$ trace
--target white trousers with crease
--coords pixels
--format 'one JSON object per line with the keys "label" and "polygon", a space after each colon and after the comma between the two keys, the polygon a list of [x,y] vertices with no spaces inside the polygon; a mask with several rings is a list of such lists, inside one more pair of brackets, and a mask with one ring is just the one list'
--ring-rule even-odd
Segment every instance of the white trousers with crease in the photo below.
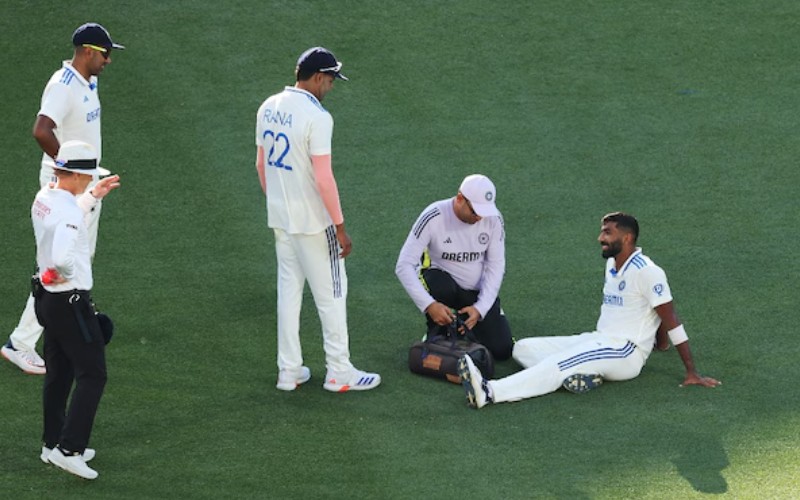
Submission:
{"label": "white trousers with crease", "polygon": [[599,374],[604,380],[615,381],[628,380],[637,377],[646,362],[646,356],[632,343],[624,339],[619,339],[593,332],[569,336],[535,337],[522,339],[516,342],[513,351],[513,357],[524,369],[505,378],[489,381],[488,385],[492,388],[494,402],[509,402],[539,396],[556,391],[562,384],[566,378],[574,374]]}
{"label": "white trousers with crease", "polygon": [[340,248],[336,239],[334,227],[330,226],[325,231],[315,234],[291,234],[279,229],[274,229],[278,267],[277,286],[278,349],[277,362],[279,370],[298,371],[303,364],[300,336],[300,317],[305,281],[309,284],[322,327],[323,345],[326,356],[326,366],[329,374],[350,374],[353,369],[350,359],[346,311],[347,281],[344,260],[339,257]]}

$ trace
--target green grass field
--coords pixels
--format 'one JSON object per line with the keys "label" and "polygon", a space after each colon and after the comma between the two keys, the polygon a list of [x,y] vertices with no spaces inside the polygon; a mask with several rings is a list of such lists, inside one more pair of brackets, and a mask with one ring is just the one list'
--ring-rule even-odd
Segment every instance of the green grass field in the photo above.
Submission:
{"label": "green grass field", "polygon": [[[109,379],[92,437],[100,479],[88,483],[39,462],[42,378],[27,376],[0,359],[0,498],[180,498],[371,499],[539,498],[582,499],[796,498],[800,420],[796,352],[798,259],[798,124],[797,2],[786,0],[627,2],[599,1],[265,1],[66,2],[6,0],[0,8],[4,102],[0,128],[3,144],[0,340],[13,329],[24,304],[34,253],[28,208],[38,187],[39,149],[30,134],[44,84],[62,60],[71,57],[70,34],[81,22],[99,21],[129,50],[116,54],[101,78],[105,166],[122,176],[123,187],[105,202],[95,265],[95,299],[117,322],[117,334],[108,351]],[[675,351],[653,354],[641,377],[581,396],[560,392],[537,399],[473,411],[466,407],[461,387],[412,375],[405,366],[408,346],[423,334],[423,320],[394,276],[394,261],[415,217],[429,202],[454,195],[461,178],[477,171],[494,179],[507,228],[507,275],[500,296],[517,338],[592,330],[599,310],[603,265],[596,239],[602,214],[621,209],[638,215],[643,249],[666,270],[700,370],[725,382],[719,389],[679,388],[684,370]],[[334,166],[354,251],[347,260],[352,359],[357,366],[382,373],[384,384],[373,392],[335,395],[321,389],[324,363],[316,309],[307,293],[302,321],[304,354],[315,377],[293,394],[275,390],[275,254],[255,169],[254,125],[259,103],[293,81],[293,65],[304,48],[322,44],[337,53],[351,82],[340,82],[324,102],[335,118]],[[518,370],[513,361],[498,365],[500,376]]]}

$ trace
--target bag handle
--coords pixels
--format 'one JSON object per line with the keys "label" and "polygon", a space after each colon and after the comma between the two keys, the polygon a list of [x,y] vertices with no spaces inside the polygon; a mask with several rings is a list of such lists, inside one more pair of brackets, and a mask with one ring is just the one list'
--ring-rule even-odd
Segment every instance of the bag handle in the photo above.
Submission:
{"label": "bag handle", "polygon": [[454,320],[447,326],[447,337],[454,339],[462,337],[472,342],[478,342],[472,330],[466,324],[463,317],[456,313]]}

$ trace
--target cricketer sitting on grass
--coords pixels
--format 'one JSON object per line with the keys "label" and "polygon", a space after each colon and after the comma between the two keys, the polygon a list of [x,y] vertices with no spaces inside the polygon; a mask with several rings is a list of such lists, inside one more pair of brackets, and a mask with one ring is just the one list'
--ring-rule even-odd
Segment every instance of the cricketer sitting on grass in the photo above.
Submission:
{"label": "cricketer sitting on grass", "polygon": [[519,340],[514,346],[513,357],[525,369],[505,378],[494,380],[485,380],[470,358],[464,355],[459,362],[459,370],[469,406],[478,409],[489,403],[512,402],[553,392],[562,386],[571,392],[582,393],[597,387],[605,380],[624,381],[638,376],[654,346],[657,328],[662,324],[682,359],[686,372],[682,385],[718,386],[721,381],[699,375],[696,370],[685,330],[675,313],[670,289],[664,272],[636,246],[639,233],[638,221],[629,214],[614,212],[603,217],[599,237],[603,257],[607,259],[601,311],[595,331],[572,336],[534,337]]}

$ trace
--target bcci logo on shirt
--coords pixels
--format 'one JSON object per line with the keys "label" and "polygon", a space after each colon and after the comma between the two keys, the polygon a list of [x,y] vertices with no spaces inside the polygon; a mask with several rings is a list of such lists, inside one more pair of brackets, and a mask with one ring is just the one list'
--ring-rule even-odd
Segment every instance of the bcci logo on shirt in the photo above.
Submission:
{"label": "bcci logo on shirt", "polygon": [[663,284],[659,284],[661,283],[657,284],[653,287],[654,294],[655,292],[660,298],[664,292],[664,288]]}

